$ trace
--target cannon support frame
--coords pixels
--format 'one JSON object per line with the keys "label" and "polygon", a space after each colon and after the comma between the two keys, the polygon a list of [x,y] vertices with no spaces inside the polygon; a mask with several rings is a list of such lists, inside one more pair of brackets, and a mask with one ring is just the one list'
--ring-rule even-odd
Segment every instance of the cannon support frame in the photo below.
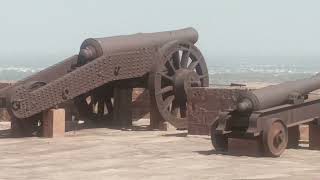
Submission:
{"label": "cannon support frame", "polygon": [[[271,130],[267,128],[275,121],[280,121],[285,127],[287,129],[286,136],[288,136],[288,129],[296,127],[300,125],[305,124],[312,123],[317,124],[320,117],[320,99],[318,98],[316,99],[309,99],[301,103],[291,104],[287,104],[267,109],[255,111],[251,112],[253,113],[242,114],[236,111],[231,110],[222,112],[217,120],[211,127],[211,135],[213,144],[217,149],[225,151],[227,150],[227,146],[228,138],[255,139],[261,142],[262,148],[262,152],[269,156],[280,156],[282,152],[288,146],[286,144],[283,150],[283,148],[277,152],[269,152],[264,147],[269,144],[263,138],[266,132]],[[296,144],[298,140],[296,135],[288,138],[284,137],[286,142],[290,146]]]}

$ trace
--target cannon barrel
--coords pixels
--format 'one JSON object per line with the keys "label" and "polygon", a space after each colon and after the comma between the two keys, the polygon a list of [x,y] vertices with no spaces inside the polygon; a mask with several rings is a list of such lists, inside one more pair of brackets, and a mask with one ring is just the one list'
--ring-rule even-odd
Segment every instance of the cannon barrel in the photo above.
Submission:
{"label": "cannon barrel", "polygon": [[198,32],[193,28],[186,28],[179,30],[162,32],[152,33],[141,33],[130,35],[116,36],[112,37],[98,38],[91,38],[84,41],[81,46],[79,54],[79,58],[83,60],[90,60],[94,59],[103,55],[120,52],[150,47],[155,47],[155,46],[159,47],[169,42],[174,41],[179,41],[190,42],[194,44],[198,41]]}
{"label": "cannon barrel", "polygon": [[[152,33],[141,33],[130,35],[126,35],[110,37],[98,38],[90,38],[85,40],[82,44],[80,48],[79,56],[75,55],[62,61],[39,72],[33,75],[19,81],[13,85],[16,86],[29,82],[33,81],[37,81],[41,82],[48,83],[69,73],[73,65],[77,64],[81,64],[82,61],[91,60],[99,57],[103,55],[127,51],[154,46],[161,46],[168,42],[177,40],[190,42],[194,44],[198,41],[198,32],[193,28],[185,28],[179,30],[162,32]],[[8,90],[9,90],[13,87],[7,87],[0,90],[0,97],[5,97]]]}
{"label": "cannon barrel", "polygon": [[241,96],[242,100],[238,103],[237,110],[241,112],[247,112],[249,111],[266,109],[281,105],[287,104],[290,99],[290,97],[294,96],[298,96],[302,97],[315,90],[320,89],[320,73],[310,78],[293,81],[283,83],[276,85],[267,86],[267,87],[247,92]]}

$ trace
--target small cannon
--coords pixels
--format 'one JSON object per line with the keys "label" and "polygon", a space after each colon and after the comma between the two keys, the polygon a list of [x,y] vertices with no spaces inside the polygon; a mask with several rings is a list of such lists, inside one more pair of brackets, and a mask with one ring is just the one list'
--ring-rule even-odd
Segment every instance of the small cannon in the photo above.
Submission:
{"label": "small cannon", "polygon": [[91,38],[84,41],[81,46],[79,54],[71,57],[57,64],[43,70],[31,76],[19,81],[12,86],[0,89],[0,97],[2,106],[7,108],[13,120],[12,125],[13,131],[24,131],[23,136],[29,136],[35,129],[39,129],[42,113],[51,108],[63,105],[72,101],[83,119],[100,120],[112,116],[114,103],[114,87],[129,88],[139,87],[148,88],[151,98],[151,117],[156,118],[160,121],[167,121],[178,128],[186,128],[186,106],[187,100],[185,92],[186,88],[193,86],[209,86],[208,71],[204,58],[198,48],[194,45],[198,39],[198,32],[192,28],[173,31],[154,33],[142,33],[131,35],[102,38]]}
{"label": "small cannon", "polygon": [[273,85],[263,88],[251,91],[247,91],[240,94],[236,108],[222,112],[211,128],[211,135],[212,143],[216,150],[221,151],[228,151],[228,138],[244,138],[257,140],[262,146],[262,152],[268,156],[280,156],[287,147],[294,147],[298,146],[299,138],[297,134],[299,131],[299,125],[312,122],[317,123],[317,121],[320,116],[320,98],[309,98],[308,94],[313,91],[320,89],[320,75],[318,74],[310,78],[288,82],[277,85]]}

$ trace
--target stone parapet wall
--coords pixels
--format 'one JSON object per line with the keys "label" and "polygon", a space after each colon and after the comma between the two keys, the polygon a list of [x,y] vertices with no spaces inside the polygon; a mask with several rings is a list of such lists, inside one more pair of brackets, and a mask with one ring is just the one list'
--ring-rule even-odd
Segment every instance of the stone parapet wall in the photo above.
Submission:
{"label": "stone parapet wall", "polygon": [[228,109],[234,109],[236,104],[236,100],[237,100],[240,93],[248,90],[241,87],[235,87],[213,88],[190,88],[187,94],[189,103],[188,106],[188,133],[192,135],[209,135],[210,131],[210,126],[216,119],[221,111]]}

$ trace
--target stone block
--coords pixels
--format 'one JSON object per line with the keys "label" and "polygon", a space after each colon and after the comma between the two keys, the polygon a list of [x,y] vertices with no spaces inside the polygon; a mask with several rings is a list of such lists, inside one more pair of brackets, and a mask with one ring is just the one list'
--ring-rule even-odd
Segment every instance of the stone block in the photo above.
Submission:
{"label": "stone block", "polygon": [[308,125],[300,125],[300,140],[301,140],[305,142],[307,142],[309,139],[309,129]]}
{"label": "stone block", "polygon": [[46,111],[43,116],[43,136],[48,138],[59,137],[63,137],[65,133],[65,110],[63,109],[51,109],[47,111]]}

